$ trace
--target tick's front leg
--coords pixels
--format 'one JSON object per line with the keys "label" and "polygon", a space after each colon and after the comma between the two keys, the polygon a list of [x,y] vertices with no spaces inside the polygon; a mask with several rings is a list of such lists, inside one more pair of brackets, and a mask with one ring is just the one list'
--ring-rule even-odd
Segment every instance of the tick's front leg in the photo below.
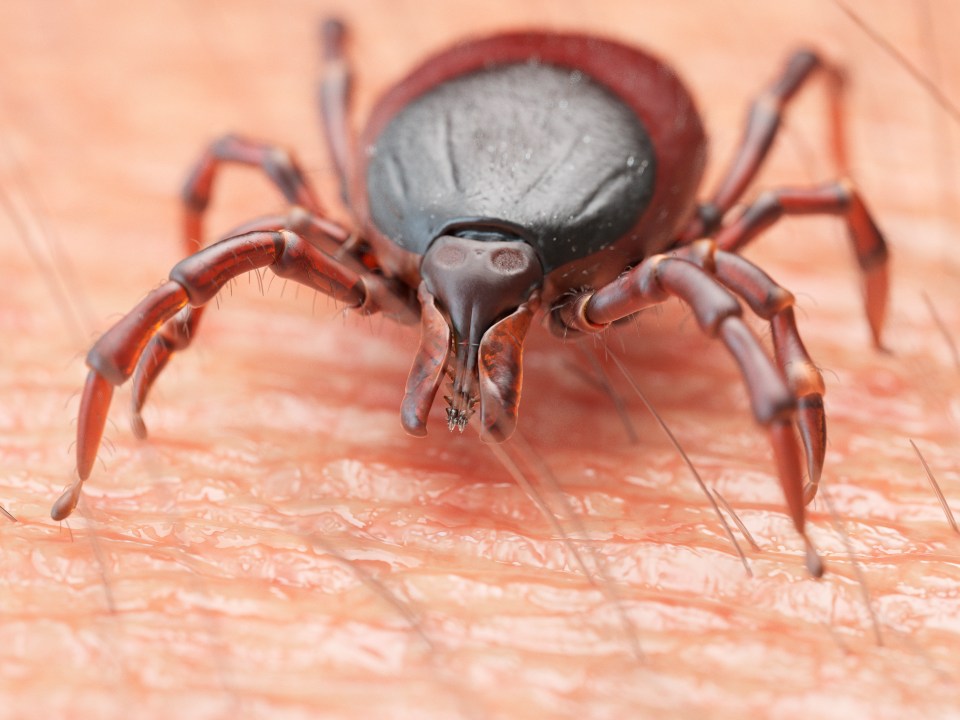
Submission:
{"label": "tick's front leg", "polygon": [[89,477],[99,448],[114,387],[123,384],[133,373],[144,350],[164,324],[187,306],[200,307],[210,301],[225,284],[242,273],[268,267],[282,277],[289,278],[334,298],[347,307],[370,313],[403,305],[402,299],[394,297],[374,275],[364,276],[317,248],[297,234],[286,230],[253,232],[223,240],[178,263],[170,273],[170,280],[152,292],[129,313],[101,337],[88,354],[87,361],[90,370],[81,400],[77,440],[77,469],[79,478],[52,507],[51,515],[56,521],[66,518],[76,506],[83,481]]}
{"label": "tick's front leg", "polygon": [[584,293],[573,301],[554,308],[554,319],[571,331],[600,332],[612,323],[675,296],[687,303],[693,311],[702,330],[709,335],[720,339],[737,362],[747,387],[754,416],[759,424],[767,430],[774,453],[776,466],[790,516],[796,529],[806,542],[808,571],[816,577],[822,574],[823,566],[806,533],[805,520],[804,486],[800,452],[794,430],[797,400],[781,373],[756,336],[742,319],[742,308],[736,297],[703,269],[686,260],[659,254],[648,259],[612,283],[592,293]]}
{"label": "tick's front leg", "polygon": [[796,324],[793,295],[746,258],[718,249],[714,241],[702,240],[679,249],[671,255],[693,263],[704,270],[746,302],[757,316],[770,323],[776,362],[797,402],[797,427],[800,432],[807,459],[808,481],[804,491],[804,503],[809,504],[816,495],[825,458],[827,434],[823,399],[825,387],[822,375],[805,348]]}

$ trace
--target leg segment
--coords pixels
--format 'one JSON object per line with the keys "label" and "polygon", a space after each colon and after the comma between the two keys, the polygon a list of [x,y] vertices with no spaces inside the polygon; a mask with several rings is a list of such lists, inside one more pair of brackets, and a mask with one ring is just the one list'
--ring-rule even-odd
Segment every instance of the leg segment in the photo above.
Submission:
{"label": "leg segment", "polygon": [[77,444],[77,466],[79,479],[55,504],[51,513],[54,519],[61,520],[68,516],[78,502],[81,483],[90,475],[102,435],[113,390],[130,377],[147,345],[164,324],[189,305],[197,308],[209,302],[224,285],[242,273],[267,267],[282,277],[289,278],[339,300],[347,306],[372,314],[398,300],[372,276],[362,276],[313,246],[298,235],[288,231],[273,232],[253,232],[223,240],[178,263],[170,273],[170,280],[152,292],[102,337],[88,353],[87,362],[90,370],[81,400]]}
{"label": "leg segment", "polygon": [[[299,165],[287,152],[274,146],[230,135],[214,141],[206,150],[191,172],[182,192],[184,207],[183,224],[183,237],[186,253],[190,254],[203,245],[203,217],[211,199],[216,176],[223,164],[241,164],[260,168],[279,189],[289,203],[301,206],[311,213],[320,214],[320,206]],[[151,385],[167,364],[173,352],[186,350],[195,335],[203,313],[203,307],[188,307],[171,320],[156,334],[145,352],[134,383],[132,425],[137,437],[145,437],[146,431],[140,413]],[[280,229],[281,224],[275,228],[262,226],[257,229]]]}
{"label": "leg segment", "polygon": [[617,280],[591,294],[586,293],[553,311],[562,326],[574,331],[599,332],[611,323],[672,297],[678,297],[690,306],[702,330],[712,337],[719,337],[737,361],[745,380],[756,420],[767,429],[790,516],[797,530],[807,544],[807,566],[812,575],[822,574],[822,566],[805,533],[804,490],[799,449],[793,429],[796,399],[779,371],[758,339],[741,318],[742,308],[735,296],[701,268],[683,259],[660,255],[648,259]]}
{"label": "leg segment", "polygon": [[684,242],[711,234],[719,225],[723,217],[738,201],[757,174],[768,154],[781,124],[783,110],[796,94],[810,79],[818,69],[824,70],[829,80],[830,104],[831,151],[840,174],[847,175],[847,165],[841,106],[843,77],[838,69],[825,63],[817,54],[809,50],[800,50],[792,55],[781,74],[752,104],[748,117],[746,129],[739,148],[724,177],[710,202],[700,207],[700,213],[682,235]]}
{"label": "leg segment", "polygon": [[888,289],[888,251],[886,243],[860,196],[848,183],[832,183],[817,188],[773,190],[763,194],[734,221],[720,230],[715,238],[718,247],[728,252],[737,252],[758,235],[785,215],[833,214],[842,216],[845,220],[857,260],[863,276],[866,313],[874,343],[878,347],[882,347],[880,338],[885,314]]}
{"label": "leg segment", "polygon": [[156,379],[166,366],[174,352],[181,351],[188,347],[194,336],[204,308],[195,308],[185,307],[161,327],[149,342],[143,352],[137,365],[133,381],[131,425],[135,436],[140,439],[145,439],[148,433],[141,412],[149,393]]}
{"label": "leg segment", "polygon": [[323,129],[328,151],[336,169],[340,185],[341,197],[347,202],[351,174],[350,157],[351,142],[348,119],[351,73],[344,51],[345,27],[339,20],[329,19],[324,22],[321,29],[321,41],[323,57],[323,68],[319,86],[319,97]]}
{"label": "leg segment", "polygon": [[776,361],[790,389],[797,401],[797,424],[805,449],[809,481],[804,490],[804,503],[808,504],[816,494],[825,456],[826,442],[826,420],[823,402],[825,387],[821,373],[813,362],[803,344],[796,325],[793,295],[774,281],[758,267],[741,256],[718,249],[714,241],[702,240],[677,250],[672,256],[692,262],[714,276],[718,281],[744,299],[756,315],[770,323]]}
{"label": "leg segment", "polygon": [[[131,424],[135,435],[143,440],[147,435],[147,431],[141,412],[152,386],[175,352],[181,352],[189,346],[194,337],[205,307],[188,307],[184,308],[160,328],[152,338],[142,354],[133,379]],[[348,237],[347,232],[338,225],[314,216],[302,208],[296,207],[288,215],[265,218],[250,222],[233,231],[229,236],[236,236],[249,233],[288,230],[305,239],[313,248],[336,257],[346,267],[359,274],[366,274],[367,268],[358,260],[349,255],[339,252]],[[394,315],[401,322],[413,322],[408,318],[404,318],[406,305],[388,310],[388,314]]]}
{"label": "leg segment", "polygon": [[182,192],[184,207],[184,238],[187,252],[192,254],[203,242],[202,219],[211,199],[215,178],[223,164],[237,164],[258,167],[275,184],[290,204],[300,206],[317,215],[322,215],[321,207],[297,162],[287,151],[275,146],[231,135],[227,135],[213,142],[205,151],[190,174]]}
{"label": "leg segment", "polygon": [[[864,277],[864,291],[867,316],[875,346],[881,347],[880,336],[885,312],[887,292],[887,244],[849,178],[842,108],[843,77],[840,71],[809,50],[800,50],[791,57],[782,73],[753,103],[740,147],[711,201],[700,207],[699,213],[681,235],[681,245],[715,233],[718,245],[725,250],[736,252],[783,214],[835,214],[845,216],[854,250]],[[840,182],[812,189],[778,191],[763,196],[731,225],[721,228],[724,216],[739,201],[762,167],[780,127],[784,108],[817,71],[822,69],[828,80],[830,112],[830,150],[841,178]]]}

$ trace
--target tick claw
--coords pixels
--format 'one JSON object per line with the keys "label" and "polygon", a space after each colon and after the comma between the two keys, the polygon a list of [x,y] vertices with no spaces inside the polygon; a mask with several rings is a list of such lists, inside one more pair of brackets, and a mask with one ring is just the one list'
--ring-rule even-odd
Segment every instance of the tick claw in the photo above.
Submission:
{"label": "tick claw", "polygon": [[68,488],[54,504],[51,510],[51,515],[52,519],[59,522],[64,520],[72,513],[79,501],[81,486],[81,482],[75,482]]}
{"label": "tick claw", "polygon": [[821,578],[824,573],[824,564],[822,560],[809,538],[804,535],[804,539],[806,546],[806,558],[805,560],[808,573],[815,578]]}
{"label": "tick claw", "polygon": [[[817,393],[800,398],[798,403],[797,426],[801,436],[806,457],[807,472],[812,488],[805,488],[805,495],[804,502],[808,504],[816,493],[825,459],[827,430],[822,393]],[[811,491],[809,497],[805,496],[807,491]]]}
{"label": "tick claw", "polygon": [[148,436],[148,432],[140,412],[135,412],[131,418],[131,428],[136,438],[140,440],[145,440]]}

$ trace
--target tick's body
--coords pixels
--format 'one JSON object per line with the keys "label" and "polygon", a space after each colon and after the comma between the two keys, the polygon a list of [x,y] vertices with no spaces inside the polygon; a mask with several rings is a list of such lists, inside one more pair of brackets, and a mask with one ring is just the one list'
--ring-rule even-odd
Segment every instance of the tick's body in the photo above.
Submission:
{"label": "tick's body", "polygon": [[[261,166],[295,208],[288,216],[263,218],[176,265],[169,279],[99,340],[87,357],[91,369],[81,404],[78,435],[79,478],[53,508],[55,519],[69,515],[95,459],[113,389],[134,374],[135,427],[146,394],[172,353],[190,344],[204,306],[231,277],[264,266],[368,313],[384,312],[403,322],[420,322],[423,334],[401,407],[402,424],[412,434],[422,434],[443,376],[451,378],[447,425],[462,430],[477,409],[483,437],[498,442],[513,432],[520,398],[522,343],[534,315],[544,308],[554,331],[563,336],[598,332],[614,321],[675,296],[689,304],[703,330],[721,339],[742,367],[756,419],[768,429],[791,517],[804,538],[804,507],[816,490],[826,444],[822,379],[802,345],[794,321],[791,295],[734,252],[784,213],[831,213],[845,216],[866,281],[868,317],[878,339],[885,298],[885,245],[850,182],[766,194],[728,225],[723,222],[762,164],[778,127],[781,108],[822,63],[812,52],[797,52],[779,79],[756,101],[740,151],[710,202],[697,206],[695,195],[704,169],[706,140],[691,98],[670,68],[638,49],[587,36],[534,33],[500,35],[456,47],[429,60],[395,86],[378,102],[354,152],[346,119],[348,77],[339,24],[325,26],[326,71],[321,89],[327,138],[347,200],[361,224],[358,238],[328,220],[293,159],[269,146],[229,136],[211,145],[185,187],[187,243],[202,241],[202,219],[219,165],[231,162]],[[742,319],[740,299],[770,324],[776,354],[773,360]],[[835,152],[843,171],[839,115],[834,113]],[[803,439],[808,477],[805,488],[795,429]],[[812,572],[820,569],[812,548],[807,556]]]}
{"label": "tick's body", "polygon": [[680,223],[692,213],[706,157],[706,139],[692,99],[675,74],[656,59],[636,49],[591,37],[527,33],[502,35],[459,46],[428,60],[380,100],[361,138],[358,173],[351,181],[351,201],[359,208],[379,260],[398,276],[420,263],[397,248],[421,255],[446,226],[503,222],[536,248],[546,274],[545,302],[573,287],[606,285],[630,263],[662,251],[674,242]]}

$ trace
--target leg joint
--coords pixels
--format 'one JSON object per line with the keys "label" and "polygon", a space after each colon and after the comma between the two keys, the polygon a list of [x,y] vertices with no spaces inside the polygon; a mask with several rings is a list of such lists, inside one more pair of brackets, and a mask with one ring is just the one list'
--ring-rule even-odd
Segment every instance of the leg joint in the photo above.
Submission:
{"label": "leg joint", "polygon": [[702,330],[711,337],[716,337],[720,325],[727,317],[742,315],[742,308],[735,296],[693,263],[673,258],[666,258],[655,266],[651,274],[661,290],[660,295],[667,294],[675,295],[686,302],[692,309]]}

